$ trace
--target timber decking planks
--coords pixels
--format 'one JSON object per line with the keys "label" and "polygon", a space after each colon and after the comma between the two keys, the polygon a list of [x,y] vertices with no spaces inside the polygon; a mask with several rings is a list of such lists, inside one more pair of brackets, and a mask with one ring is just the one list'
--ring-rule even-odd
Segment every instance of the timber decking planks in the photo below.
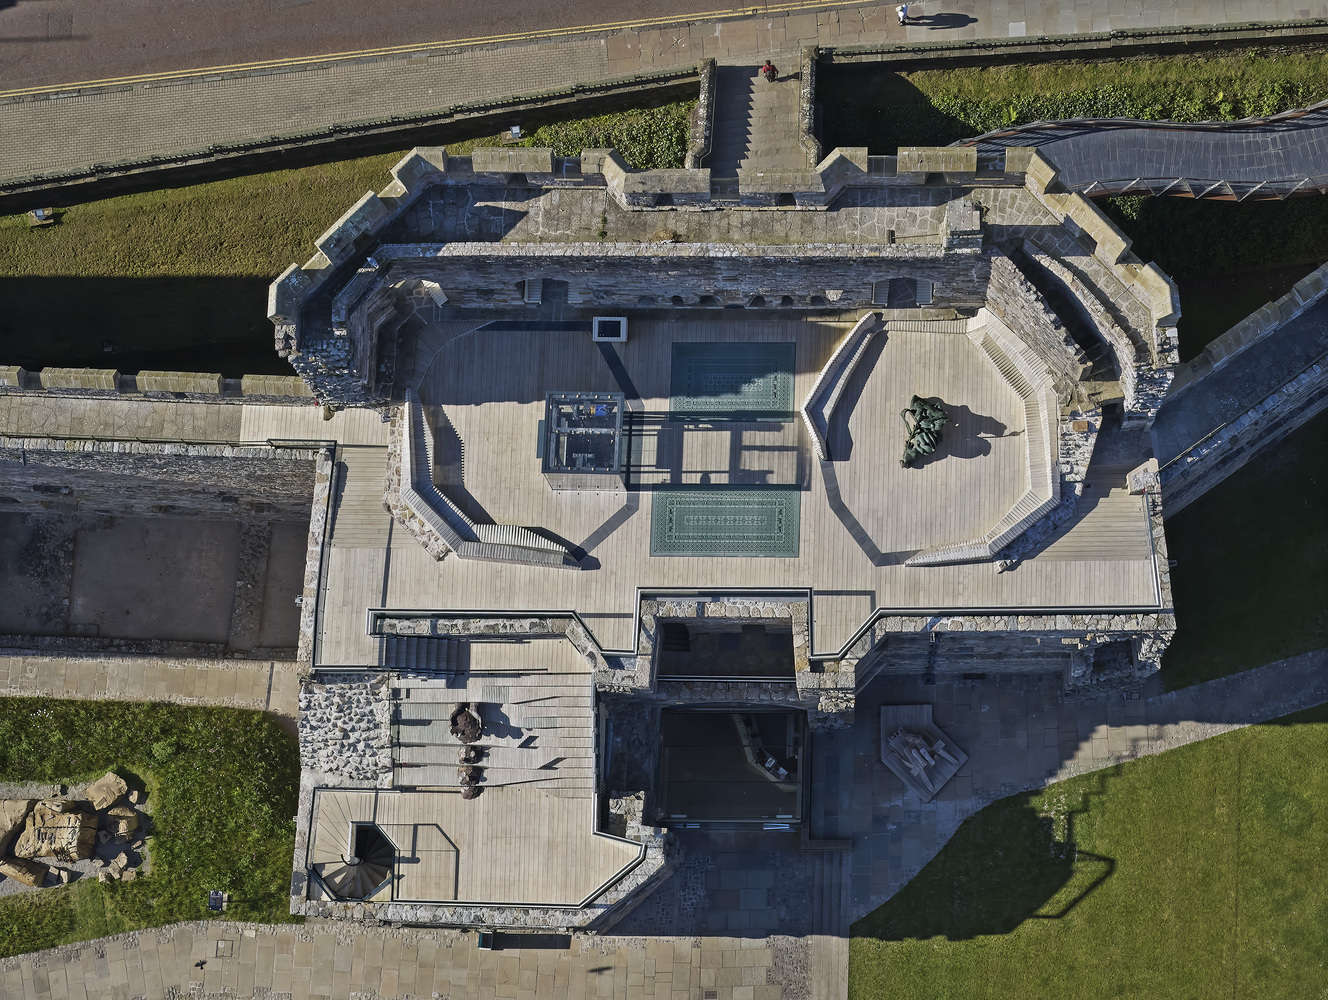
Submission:
{"label": "timber decking planks", "polygon": [[322,408],[314,405],[245,404],[241,408],[240,439],[247,442],[265,441],[269,439],[309,441],[335,440],[343,446],[375,445],[386,446],[389,428],[376,410],[352,407],[335,412],[330,420],[324,420]]}
{"label": "timber decking planks", "polygon": [[[399,851],[397,899],[448,900],[502,904],[576,904],[639,857],[639,846],[592,834],[591,800],[518,787],[491,788],[475,800],[463,800],[458,791],[407,792],[324,789],[316,791],[318,815],[309,857],[324,856],[344,845],[349,821],[372,821],[383,827]],[[420,851],[401,834],[416,827],[437,828],[456,849],[454,864],[441,850]],[[455,874],[455,889],[451,883],[450,864]],[[436,848],[445,842],[436,836]]]}
{"label": "timber decking planks", "polygon": [[[1022,490],[1027,471],[1021,402],[962,333],[888,333],[878,358],[864,358],[862,385],[848,393],[832,433],[853,437],[846,460],[832,463],[842,497],[877,551],[864,550],[830,506],[822,467],[813,461],[801,423],[796,423],[804,479],[800,558],[649,557],[652,492],[552,492],[543,481],[533,449],[546,389],[619,390],[600,353],[567,349],[561,333],[519,363],[477,334],[441,351],[422,383],[425,398],[440,399],[465,446],[465,491],[496,521],[544,527],[588,548],[598,568],[571,572],[511,564],[432,558],[417,544],[394,547],[384,588],[384,551],[330,549],[319,659],[324,664],[376,663],[376,645],[362,633],[366,607],[511,611],[578,610],[603,647],[619,651],[635,646],[636,590],[693,589],[812,588],[815,654],[837,651],[876,608],[933,612],[948,609],[1094,609],[1156,606],[1156,577],[1142,499],[1113,486],[1050,544],[1002,575],[989,563],[908,568],[901,561],[926,544],[962,539],[991,528]],[[800,401],[848,324],[759,324],[716,322],[633,323],[632,341],[615,347],[644,403],[652,411],[666,410],[670,338],[714,340],[737,335],[798,341],[795,399]],[[913,392],[938,395],[957,417],[944,447],[972,455],[945,454],[913,470],[898,469],[904,427],[893,407]],[[474,377],[486,364],[513,372],[511,381]],[[351,471],[381,482],[381,468]],[[479,405],[487,394],[505,402]]]}

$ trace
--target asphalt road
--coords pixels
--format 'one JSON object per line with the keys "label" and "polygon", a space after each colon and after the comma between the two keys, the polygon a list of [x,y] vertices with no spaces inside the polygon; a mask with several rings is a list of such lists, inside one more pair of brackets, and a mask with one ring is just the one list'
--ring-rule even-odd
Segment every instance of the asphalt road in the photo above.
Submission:
{"label": "asphalt road", "polygon": [[595,0],[594,4],[565,0],[207,0],[0,0],[0,91],[260,61],[491,36],[530,35],[573,26],[601,26],[654,18],[687,19],[693,14],[718,11],[751,12],[731,0]]}

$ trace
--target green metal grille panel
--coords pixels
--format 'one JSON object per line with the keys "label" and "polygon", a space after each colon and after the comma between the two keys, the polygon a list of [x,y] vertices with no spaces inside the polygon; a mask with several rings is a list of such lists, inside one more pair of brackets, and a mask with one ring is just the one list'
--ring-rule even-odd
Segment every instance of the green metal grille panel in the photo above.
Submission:
{"label": "green metal grille panel", "polygon": [[793,386],[795,344],[791,343],[675,343],[671,351],[671,418],[712,421],[763,420],[787,421],[793,419]]}
{"label": "green metal grille panel", "polygon": [[657,556],[751,557],[797,558],[799,554],[800,491],[796,488],[764,487],[730,489],[706,487],[670,487],[657,489],[653,494],[652,511],[651,554]]}

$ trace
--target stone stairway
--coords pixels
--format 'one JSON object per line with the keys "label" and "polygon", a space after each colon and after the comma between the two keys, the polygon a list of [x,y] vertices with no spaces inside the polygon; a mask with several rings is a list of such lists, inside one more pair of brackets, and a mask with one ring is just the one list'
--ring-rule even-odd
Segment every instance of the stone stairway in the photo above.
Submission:
{"label": "stone stairway", "polygon": [[770,84],[760,76],[756,65],[717,67],[715,106],[711,151],[703,165],[710,168],[712,179],[735,178],[739,169],[803,169],[809,166],[798,142],[799,79],[796,71],[797,57],[792,53],[771,58],[779,69],[779,79]]}
{"label": "stone stairway", "polygon": [[450,733],[450,716],[458,702],[468,702],[483,722],[483,734],[473,746],[482,748],[483,785],[489,787],[520,785],[567,796],[588,797],[593,793],[595,778],[594,701],[588,678],[579,675],[467,676],[462,685],[433,680],[401,685],[393,691],[392,738],[394,785],[409,787],[460,787],[458,769],[465,746]]}
{"label": "stone stairway", "polygon": [[821,972],[811,984],[810,1000],[846,1000],[848,992],[848,881],[845,875],[845,852],[838,850],[816,851],[811,858],[813,873],[811,948],[813,952],[810,965]]}
{"label": "stone stairway", "polygon": [[461,668],[461,643],[454,639],[423,636],[384,636],[380,646],[380,665],[386,669],[405,675],[456,677]]}

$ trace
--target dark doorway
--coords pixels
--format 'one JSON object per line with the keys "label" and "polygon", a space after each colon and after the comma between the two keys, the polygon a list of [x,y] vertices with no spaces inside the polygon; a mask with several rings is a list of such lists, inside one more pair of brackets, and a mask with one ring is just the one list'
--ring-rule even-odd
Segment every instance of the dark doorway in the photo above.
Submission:
{"label": "dark doorway", "polygon": [[661,807],[666,825],[687,825],[697,823],[787,824],[793,826],[801,821],[803,759],[805,740],[805,713],[784,711],[702,710],[665,710],[661,717],[662,752],[661,757],[662,796]]}
{"label": "dark doorway", "polygon": [[659,680],[725,680],[794,681],[793,637],[791,626],[760,623],[741,623],[719,626],[714,622],[673,622],[661,623],[657,660]]}

